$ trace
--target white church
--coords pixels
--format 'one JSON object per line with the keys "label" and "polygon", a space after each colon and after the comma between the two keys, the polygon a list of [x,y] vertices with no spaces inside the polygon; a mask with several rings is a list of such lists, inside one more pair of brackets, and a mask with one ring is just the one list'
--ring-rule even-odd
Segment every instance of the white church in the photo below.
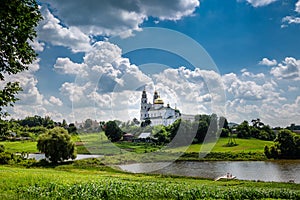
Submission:
{"label": "white church", "polygon": [[150,126],[162,125],[167,126],[171,124],[177,120],[181,115],[179,110],[175,108],[175,109],[171,108],[169,104],[168,103],[166,107],[165,108],[163,99],[161,99],[156,90],[154,93],[153,98],[153,103],[148,102],[146,90],[144,89],[142,93],[141,101],[140,118],[141,121],[145,121],[145,120],[149,119],[151,122]]}

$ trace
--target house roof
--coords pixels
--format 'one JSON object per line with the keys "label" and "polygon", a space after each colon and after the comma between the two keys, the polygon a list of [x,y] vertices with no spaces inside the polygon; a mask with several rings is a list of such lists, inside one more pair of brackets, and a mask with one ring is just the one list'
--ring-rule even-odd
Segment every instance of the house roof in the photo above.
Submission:
{"label": "house roof", "polygon": [[122,136],[129,137],[133,137],[133,134],[127,133]]}

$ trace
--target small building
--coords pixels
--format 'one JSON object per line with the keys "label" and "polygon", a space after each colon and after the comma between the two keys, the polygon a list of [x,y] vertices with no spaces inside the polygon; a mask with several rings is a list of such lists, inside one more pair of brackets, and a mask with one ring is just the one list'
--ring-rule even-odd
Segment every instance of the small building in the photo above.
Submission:
{"label": "small building", "polygon": [[123,135],[123,141],[131,141],[129,142],[133,141],[134,135],[129,133],[127,133]]}
{"label": "small building", "polygon": [[152,142],[151,133],[152,132],[142,132],[135,140],[134,138],[134,142],[148,142],[148,143]]}

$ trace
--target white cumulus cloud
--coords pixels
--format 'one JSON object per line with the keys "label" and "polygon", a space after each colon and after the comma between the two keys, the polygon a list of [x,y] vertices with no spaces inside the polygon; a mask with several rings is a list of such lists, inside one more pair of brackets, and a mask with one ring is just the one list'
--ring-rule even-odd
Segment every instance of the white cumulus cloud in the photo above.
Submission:
{"label": "white cumulus cloud", "polygon": [[43,7],[42,6],[41,11],[44,19],[40,22],[40,23],[37,30],[38,34],[38,40],[41,41],[48,42],[54,45],[63,46],[69,48],[74,52],[86,51],[90,49],[90,40],[89,36],[85,34],[78,28],[74,26],[62,26],[61,21],[52,14],[47,8]]}
{"label": "white cumulus cloud", "polygon": [[272,68],[270,73],[276,77],[276,78],[281,79],[299,80],[300,78],[300,60],[296,60],[295,58],[291,57],[286,57],[284,61],[283,62],[278,64],[278,66]]}
{"label": "white cumulus cloud", "polygon": [[49,98],[49,102],[53,104],[58,106],[62,106],[63,104],[63,103],[59,98],[52,96]]}
{"label": "white cumulus cloud", "polygon": [[271,60],[270,60],[267,58],[263,58],[259,63],[260,65],[273,66],[277,65],[277,61],[275,59]]}

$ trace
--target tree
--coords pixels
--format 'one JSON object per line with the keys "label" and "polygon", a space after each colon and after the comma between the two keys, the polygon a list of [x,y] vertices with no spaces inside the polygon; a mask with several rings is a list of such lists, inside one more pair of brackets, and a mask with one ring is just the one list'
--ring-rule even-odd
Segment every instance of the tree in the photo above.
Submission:
{"label": "tree", "polygon": [[67,129],[69,134],[77,134],[77,129],[74,123],[71,123],[69,124]]}
{"label": "tree", "polygon": [[50,161],[54,163],[61,162],[68,159],[75,159],[76,157],[76,151],[75,144],[71,139],[71,137],[65,129],[61,127],[55,127],[48,132],[39,136],[37,143],[37,147],[40,152],[45,153],[45,157],[49,159]]}
{"label": "tree", "polygon": [[123,132],[119,127],[115,121],[109,121],[103,126],[105,133],[105,134],[108,138],[109,139],[113,142],[117,142],[118,141],[122,138],[123,134]]}
{"label": "tree", "polygon": [[7,116],[9,114],[2,109],[7,106],[12,106],[18,100],[15,96],[21,89],[18,82],[5,82],[5,75],[15,74],[28,69],[28,65],[32,63],[36,58],[36,54],[31,46],[30,47],[29,41],[33,41],[36,36],[35,27],[42,18],[35,0],[2,0],[0,10],[0,80],[1,84],[0,91],[0,118]]}
{"label": "tree", "polygon": [[197,132],[195,137],[199,143],[203,142],[207,133],[208,129],[208,125],[209,126],[207,122],[208,121],[199,121]]}
{"label": "tree", "polygon": [[66,129],[68,128],[68,125],[65,119],[63,119],[61,126]]}
{"label": "tree", "polygon": [[243,122],[239,125],[238,125],[236,129],[237,133],[237,137],[242,138],[250,138],[251,136],[250,128],[248,122],[249,121],[245,121]]}
{"label": "tree", "polygon": [[291,159],[289,158],[295,159],[300,158],[300,136],[290,131],[290,130],[285,129],[280,131],[279,132],[275,140],[275,144],[270,147],[265,146],[265,155],[269,158],[278,158]]}
{"label": "tree", "polygon": [[150,125],[151,124],[151,120],[148,118],[146,118],[145,121],[144,120],[141,124],[141,127],[145,127]]}

